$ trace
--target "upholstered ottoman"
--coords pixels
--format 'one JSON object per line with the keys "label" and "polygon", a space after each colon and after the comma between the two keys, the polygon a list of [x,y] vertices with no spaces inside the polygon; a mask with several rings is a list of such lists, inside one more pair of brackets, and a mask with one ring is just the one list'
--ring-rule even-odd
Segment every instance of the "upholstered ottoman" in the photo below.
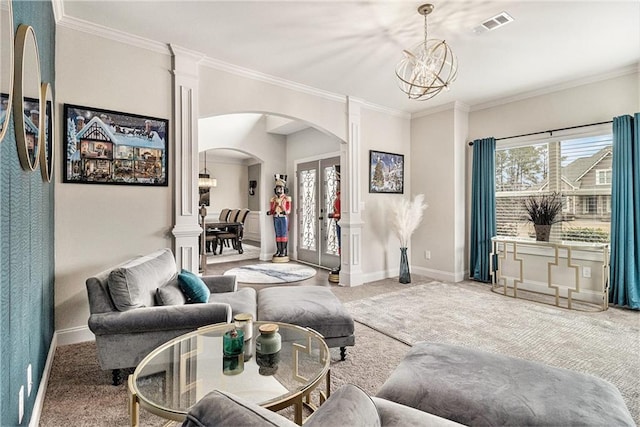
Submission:
{"label": "upholstered ottoman", "polygon": [[466,425],[552,426],[584,425],[597,426],[635,426],[634,422],[617,388],[608,382],[593,376],[512,357],[490,353],[459,346],[422,342],[413,347],[382,387],[377,396],[427,412]]}
{"label": "upholstered ottoman", "polygon": [[341,359],[344,360],[346,355],[346,346],[353,346],[355,342],[353,319],[337,297],[333,294],[329,288],[318,286],[286,286],[265,288],[258,291],[258,321],[274,321],[292,324],[313,329],[323,336],[328,347],[340,347]]}

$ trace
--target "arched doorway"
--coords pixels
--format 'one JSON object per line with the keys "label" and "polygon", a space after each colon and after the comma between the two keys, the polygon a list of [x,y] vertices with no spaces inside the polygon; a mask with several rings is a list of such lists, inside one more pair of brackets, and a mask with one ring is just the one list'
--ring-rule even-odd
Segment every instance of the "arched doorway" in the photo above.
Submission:
{"label": "arched doorway", "polygon": [[[252,179],[254,195],[249,199],[258,205],[249,208],[260,215],[258,223],[260,230],[259,240],[261,248],[260,259],[269,261],[275,250],[275,243],[273,227],[271,219],[266,217],[269,200],[273,193],[275,174],[287,176],[287,186],[296,205],[290,216],[289,253],[294,259],[298,259],[297,250],[301,241],[300,216],[306,213],[300,209],[301,182],[296,173],[297,164],[301,161],[330,156],[339,165],[341,146],[344,142],[332,134],[303,121],[275,114],[261,113],[236,113],[203,118],[198,121],[198,131],[199,151],[205,150],[212,153],[234,151],[257,163],[261,165],[259,177]],[[339,263],[336,259],[336,250],[332,249],[334,259],[325,263],[325,268],[335,268]],[[313,215],[314,220],[318,219],[318,215]],[[335,234],[335,225],[331,229]],[[248,181],[245,186],[249,189]]]}

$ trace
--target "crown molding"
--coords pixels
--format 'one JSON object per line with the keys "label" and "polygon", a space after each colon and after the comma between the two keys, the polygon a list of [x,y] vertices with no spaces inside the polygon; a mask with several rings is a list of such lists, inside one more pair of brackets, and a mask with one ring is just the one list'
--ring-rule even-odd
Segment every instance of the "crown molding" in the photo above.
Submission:
{"label": "crown molding", "polygon": [[[52,0],[56,22],[59,26],[79,31],[163,54],[172,55],[177,47],[182,53],[186,52],[195,57],[203,54],[169,44],[159,42],[140,37],[124,32],[71,17],[65,16],[62,0]],[[199,63],[199,65],[215,69],[251,79],[271,84],[295,91],[308,94],[339,103],[346,103],[346,95],[338,94],[270,75],[215,59],[204,56]],[[363,101],[362,105],[368,109],[403,118],[411,118],[410,113],[375,104],[370,102]]]}
{"label": "crown molding", "polygon": [[171,55],[169,45],[137,36],[107,27],[63,15],[65,14],[62,10],[62,17],[57,21],[57,25],[89,34],[138,47],[162,54]]}
{"label": "crown molding", "polygon": [[518,94],[513,96],[497,99],[483,103],[473,105],[470,111],[473,112],[503,105],[535,97],[570,89],[581,86],[640,72],[640,62],[605,73],[586,77],[561,83],[556,85],[552,85],[544,88]]}
{"label": "crown molding", "polygon": [[458,110],[462,112],[467,113],[471,110],[470,106],[460,101],[453,101],[448,103],[444,104],[425,110],[411,114],[411,119],[414,119],[426,116],[445,111],[454,110]]}
{"label": "crown molding", "polygon": [[232,74],[279,86],[296,91],[310,94],[333,101],[344,103],[346,102],[346,96],[323,90],[299,83],[273,76],[260,72],[225,62],[225,61],[207,57],[202,60],[200,65]]}

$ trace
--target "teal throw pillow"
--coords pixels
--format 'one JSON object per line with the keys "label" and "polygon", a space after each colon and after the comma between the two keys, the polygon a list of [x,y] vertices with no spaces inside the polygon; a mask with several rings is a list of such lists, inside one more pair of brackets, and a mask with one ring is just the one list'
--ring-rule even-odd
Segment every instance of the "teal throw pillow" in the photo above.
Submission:
{"label": "teal throw pillow", "polygon": [[200,277],[189,271],[183,269],[178,275],[178,279],[181,290],[187,298],[187,303],[204,303],[208,302],[210,294],[210,290],[202,280]]}

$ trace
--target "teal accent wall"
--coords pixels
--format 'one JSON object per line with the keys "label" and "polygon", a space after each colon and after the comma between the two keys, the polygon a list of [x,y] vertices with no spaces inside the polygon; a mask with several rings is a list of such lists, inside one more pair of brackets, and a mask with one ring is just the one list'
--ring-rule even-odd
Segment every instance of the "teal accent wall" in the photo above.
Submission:
{"label": "teal accent wall", "polygon": [[[0,210],[1,214],[0,231],[0,392],[0,424],[7,426],[29,425],[36,397],[54,332],[54,183],[43,183],[39,168],[32,172],[23,171],[19,163],[12,114],[7,134],[0,144]],[[55,23],[51,1],[13,0],[14,23],[15,29],[20,24],[31,25],[35,30],[39,51],[42,80],[51,83],[55,93]],[[25,408],[22,423],[18,424],[18,395],[21,385],[25,390]],[[32,364],[33,382],[31,394],[27,397],[27,366]],[[59,138],[59,123],[55,123],[58,128],[56,137]],[[59,144],[54,148],[59,151]]]}

